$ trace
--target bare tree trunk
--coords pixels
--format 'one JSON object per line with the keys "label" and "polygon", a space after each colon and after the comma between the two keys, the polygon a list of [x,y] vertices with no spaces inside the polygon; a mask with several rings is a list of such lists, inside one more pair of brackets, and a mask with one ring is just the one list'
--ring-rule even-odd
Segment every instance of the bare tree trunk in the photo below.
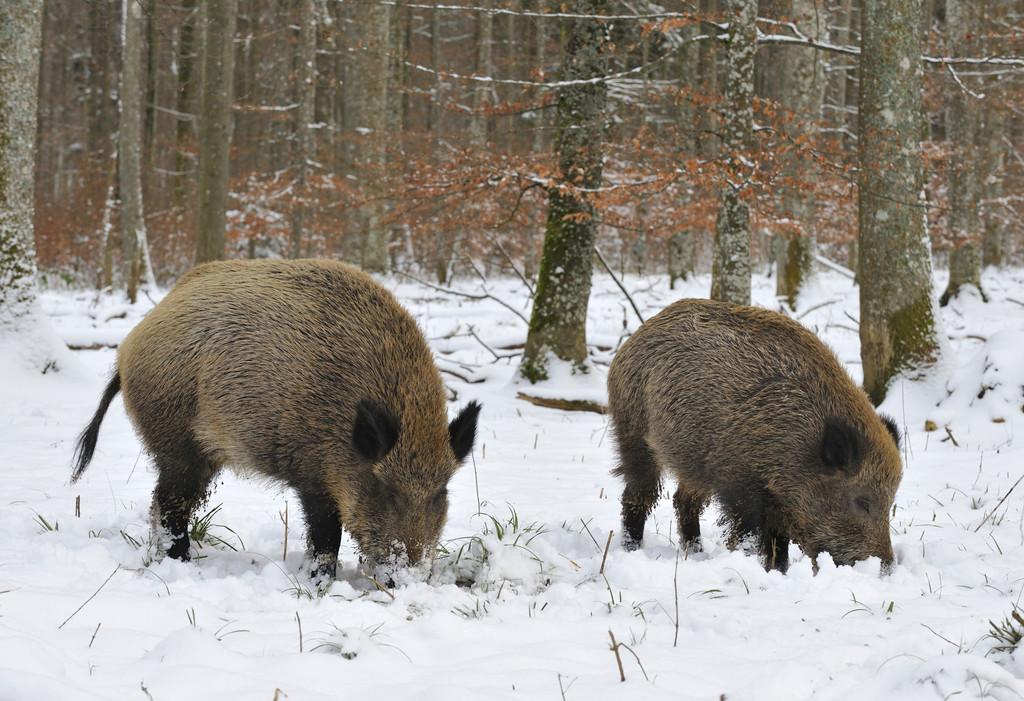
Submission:
{"label": "bare tree trunk", "polygon": [[[944,306],[966,285],[972,285],[981,293],[981,261],[979,247],[981,236],[981,223],[979,215],[978,151],[976,147],[978,127],[978,99],[968,94],[964,88],[957,84],[949,87],[950,93],[946,115],[947,137],[952,145],[949,173],[950,232],[953,245],[949,261],[950,274],[947,288],[940,298],[940,304]],[[946,23],[949,51],[970,54],[970,48],[975,45],[973,38],[975,29],[979,24],[972,6],[977,4],[977,0],[946,0]]]}
{"label": "bare tree trunk", "polygon": [[368,200],[363,209],[364,242],[361,260],[363,269],[373,272],[385,272],[388,266],[388,229],[383,225],[384,211],[383,198],[385,193],[378,183],[383,174],[387,152],[388,60],[387,50],[392,9],[388,6],[377,3],[366,3],[357,8],[363,40],[360,80],[363,84],[359,104],[361,112],[356,118],[357,127],[362,132],[360,160],[364,193]]}
{"label": "bare tree trunk", "polygon": [[721,192],[720,207],[716,223],[715,251],[712,272],[711,298],[736,304],[749,304],[751,285],[749,207],[741,195],[745,189],[749,170],[744,162],[752,142],[753,116],[754,63],[756,48],[756,28],[757,0],[729,0],[729,68],[727,78],[724,135],[724,148],[728,155],[727,176]]}
{"label": "bare tree trunk", "polygon": [[16,333],[24,320],[32,316],[36,297],[36,266],[33,221],[34,148],[36,136],[38,95],[37,90],[40,61],[42,14],[42,2],[30,0],[4,0],[0,5],[0,45],[3,56],[0,60],[0,336]]}
{"label": "bare tree trunk", "polygon": [[864,0],[862,11],[862,45],[859,111],[859,221],[860,337],[865,389],[876,404],[884,399],[890,380],[899,373],[915,370],[932,361],[938,352],[938,324],[932,292],[932,269],[923,206],[924,173],[921,142],[923,122],[922,0]]}
{"label": "bare tree trunk", "polygon": [[304,228],[307,224],[311,198],[308,190],[309,163],[315,156],[315,151],[312,125],[316,103],[316,72],[317,22],[315,0],[299,0],[299,39],[296,76],[298,105],[294,130],[295,136],[292,162],[295,172],[291,218],[291,258],[301,257]]}
{"label": "bare tree trunk", "polygon": [[142,121],[142,100],[141,79],[143,16],[142,6],[134,0],[122,0],[123,31],[121,84],[119,92],[120,104],[118,162],[122,239],[122,276],[129,302],[136,303],[141,270],[142,250],[146,236],[141,181]]}
{"label": "bare tree trunk", "polygon": [[183,215],[189,195],[191,176],[195,171],[195,161],[190,148],[195,136],[197,79],[196,71],[197,33],[196,29],[201,11],[197,0],[182,0],[185,17],[180,27],[177,45],[177,87],[175,143],[174,205],[176,209],[179,227],[184,228]]}
{"label": "bare tree trunk", "polygon": [[[777,295],[785,297],[791,308],[795,307],[798,294],[812,273],[816,250],[814,185],[817,179],[812,158],[791,152],[785,173],[799,184],[787,188],[783,197],[783,207],[795,230],[782,240],[783,256],[777,259],[776,283]],[[783,104],[794,116],[800,132],[790,135],[795,142],[799,137],[810,135],[806,143],[815,146],[818,126],[821,119],[825,83],[822,58],[815,49],[800,47],[785,47],[782,59],[782,69],[787,77],[784,90]],[[827,37],[828,14],[823,0],[792,0],[791,17],[803,34],[816,41]]]}
{"label": "bare tree trunk", "polygon": [[[479,0],[479,6],[486,10],[477,13],[476,62],[475,73],[479,76],[491,76],[493,71],[492,58],[493,36],[493,16],[489,11],[493,5],[493,0]],[[476,146],[482,146],[487,143],[490,119],[485,112],[493,94],[490,83],[479,81],[474,83],[473,108],[470,123],[470,140]]]}
{"label": "bare tree trunk", "polygon": [[[579,188],[595,189],[602,181],[602,146],[606,117],[607,87],[603,81],[562,86],[558,92],[556,146],[559,184],[548,189],[549,203],[544,243],[529,330],[520,372],[530,383],[547,379],[550,353],[583,371],[587,357],[586,322],[591,283],[593,249],[597,227],[593,205]],[[566,81],[588,80],[604,75],[609,42],[607,25],[594,16],[607,13],[609,3],[605,0],[575,0],[574,13],[584,16],[573,20],[563,63],[562,79]]]}
{"label": "bare tree trunk", "polygon": [[196,240],[196,264],[222,259],[225,253],[225,235],[230,169],[229,153],[232,127],[233,70],[236,0],[208,0],[205,7],[202,94],[202,105],[199,128],[199,163],[198,218]]}
{"label": "bare tree trunk", "polygon": [[1006,263],[1008,244],[1005,221],[1001,213],[1001,206],[998,202],[1004,195],[1004,176],[1006,148],[1004,143],[1007,127],[1005,116],[999,110],[991,109],[984,113],[980,142],[983,153],[983,164],[985,176],[983,187],[984,201],[981,212],[983,231],[982,253],[984,266],[1003,267]]}

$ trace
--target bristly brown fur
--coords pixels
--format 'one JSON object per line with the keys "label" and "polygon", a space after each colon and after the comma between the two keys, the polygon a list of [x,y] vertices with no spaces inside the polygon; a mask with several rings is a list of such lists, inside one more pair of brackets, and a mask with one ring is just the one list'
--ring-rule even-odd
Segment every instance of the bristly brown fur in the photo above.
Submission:
{"label": "bristly brown fur", "polygon": [[447,515],[446,485],[474,440],[477,405],[466,408],[472,424],[461,429],[460,456],[450,446],[444,386],[429,349],[415,321],[383,287],[357,269],[334,261],[230,261],[205,264],[188,273],[127,337],[118,352],[118,368],[126,409],[156,464],[158,476],[153,505],[173,542],[168,554],[188,559],[187,524],[221,466],[238,466],[284,482],[297,491],[305,511],[311,545],[325,572],[332,572],[344,523],[367,556],[380,561],[402,552],[414,562],[435,545]]}
{"label": "bristly brown fur", "polygon": [[692,550],[700,547],[699,514],[711,498],[719,499],[734,544],[745,535],[757,536],[768,566],[785,571],[790,538],[812,557],[825,550],[843,564],[875,555],[887,562],[893,559],[888,517],[902,471],[898,445],[862,390],[856,386],[832,352],[810,331],[784,315],[765,310],[703,300],[680,300],[646,322],[620,349],[609,372],[609,408],[621,462],[614,473],[624,478],[623,507],[624,543],[633,548],[642,540],[645,521],[657,499],[663,473],[673,474],[679,484],[674,499],[682,538]]}

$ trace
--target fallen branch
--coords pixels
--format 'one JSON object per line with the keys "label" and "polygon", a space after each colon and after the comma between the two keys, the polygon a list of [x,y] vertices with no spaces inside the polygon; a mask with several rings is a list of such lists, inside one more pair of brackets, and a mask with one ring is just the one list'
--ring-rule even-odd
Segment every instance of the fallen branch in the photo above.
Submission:
{"label": "fallen branch", "polygon": [[596,413],[603,415],[607,413],[607,409],[606,405],[590,400],[539,397],[518,392],[517,398],[528,402],[536,406],[561,410],[566,411],[579,411]]}
{"label": "fallen branch", "polygon": [[497,297],[486,292],[483,294],[472,294],[456,290],[446,288],[433,284],[401,271],[396,271],[396,273],[428,288],[447,294],[461,297],[478,301],[486,299],[492,300],[509,310],[514,314],[525,324],[529,327],[529,321],[523,314],[506,302]]}
{"label": "fallen branch", "polygon": [[815,260],[826,267],[851,279],[856,279],[856,275],[854,272],[847,268],[838,264],[819,254],[820,255],[815,255]]}

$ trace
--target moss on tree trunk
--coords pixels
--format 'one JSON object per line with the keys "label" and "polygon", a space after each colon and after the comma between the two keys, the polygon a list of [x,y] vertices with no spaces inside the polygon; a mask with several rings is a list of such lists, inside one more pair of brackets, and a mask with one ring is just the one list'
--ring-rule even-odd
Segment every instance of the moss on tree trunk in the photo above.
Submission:
{"label": "moss on tree trunk", "polygon": [[921,367],[935,359],[939,345],[932,293],[932,269],[922,201],[924,172],[921,143],[923,120],[922,90],[923,78],[922,48],[923,0],[865,0],[862,12],[862,38],[859,151],[859,234],[860,336],[865,389],[876,404],[883,400],[890,380],[899,373]]}
{"label": "moss on tree trunk", "polygon": [[[548,356],[552,354],[582,370],[586,359],[586,318],[591,285],[592,261],[596,227],[593,205],[585,191],[599,187],[602,177],[602,154],[607,88],[603,81],[568,84],[558,89],[556,151],[559,169],[558,183],[549,188],[549,207],[534,304],[520,374],[533,383],[548,378]],[[606,23],[596,17],[608,8],[607,0],[576,0],[574,11],[581,17],[574,19],[563,61],[562,80],[581,81],[604,76],[608,41]]]}

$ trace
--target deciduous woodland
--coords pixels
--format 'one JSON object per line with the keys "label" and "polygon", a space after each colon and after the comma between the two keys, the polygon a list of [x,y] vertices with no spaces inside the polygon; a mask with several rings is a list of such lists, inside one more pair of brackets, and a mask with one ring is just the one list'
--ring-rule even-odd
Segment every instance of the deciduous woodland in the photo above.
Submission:
{"label": "deciduous woodland", "polygon": [[[0,0],[0,698],[593,698],[1024,699],[1024,449],[1024,0]],[[225,469],[259,456],[264,482]],[[386,577],[367,556],[389,559]]]}

